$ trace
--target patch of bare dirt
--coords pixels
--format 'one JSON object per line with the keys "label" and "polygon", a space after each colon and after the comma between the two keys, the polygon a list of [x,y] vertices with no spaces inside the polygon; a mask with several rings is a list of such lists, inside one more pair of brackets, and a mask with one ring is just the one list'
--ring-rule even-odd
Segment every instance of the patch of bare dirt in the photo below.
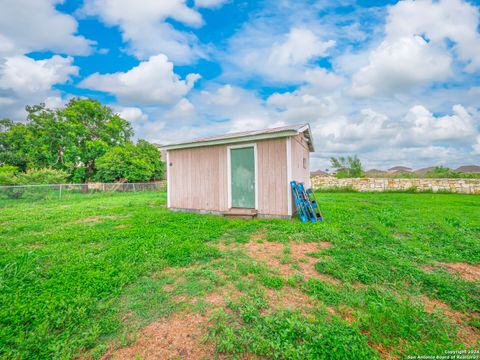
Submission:
{"label": "patch of bare dirt", "polygon": [[[176,302],[186,302],[193,303],[201,299],[212,306],[203,313],[178,312],[173,314],[171,317],[155,322],[143,329],[138,339],[133,345],[122,348],[115,351],[109,350],[102,359],[113,359],[201,359],[222,358],[226,357],[217,353],[213,343],[204,341],[209,321],[208,320],[212,310],[216,308],[225,308],[228,299],[237,299],[241,296],[241,292],[234,287],[230,285],[215,290],[202,297],[196,298],[189,298],[182,295],[176,296],[173,300]],[[129,313],[124,317],[124,321],[128,321]]]}
{"label": "patch of bare dirt", "polygon": [[284,246],[282,243],[270,242],[256,243],[258,242],[249,242],[246,246],[247,254],[255,259],[266,263],[271,267],[279,270],[282,275],[292,275],[296,273],[302,273],[306,279],[313,277],[336,285],[340,283],[337,279],[325,274],[320,274],[315,268],[316,259],[307,254],[318,252],[320,248],[327,248],[332,246],[329,242],[312,243],[298,243],[294,242],[290,243],[290,252],[289,256],[291,261],[282,261],[282,257],[289,259],[283,252]]}
{"label": "patch of bare dirt", "polygon": [[227,243],[223,242],[221,242],[218,244],[218,248],[223,251],[228,251],[236,249],[239,245],[238,243],[232,242]]}
{"label": "patch of bare dirt", "polygon": [[352,308],[345,305],[340,305],[338,309],[338,311],[340,315],[341,318],[346,321],[350,324],[354,323],[357,318],[357,317],[355,314],[355,310]]}
{"label": "patch of bare dirt", "polygon": [[480,281],[480,264],[475,264],[475,265],[459,262],[454,263],[441,263],[440,265],[446,269],[446,270],[459,276],[465,280],[470,281]]}
{"label": "patch of bare dirt", "polygon": [[33,249],[39,249],[43,247],[43,245],[42,244],[38,242],[33,242],[35,243],[31,243],[27,245],[28,248]]}
{"label": "patch of bare dirt", "polygon": [[133,359],[138,358],[145,359],[207,359],[212,358],[217,355],[214,344],[203,342],[206,331],[206,327],[208,320],[206,315],[197,313],[176,313],[170,317],[161,321],[155,322],[143,329],[139,338],[133,345],[122,348],[108,355],[104,360],[109,359]]}
{"label": "patch of bare dirt", "polygon": [[129,228],[130,226],[126,224],[121,224],[116,226],[115,225],[115,229],[122,229]]}
{"label": "patch of bare dirt", "polygon": [[422,270],[428,273],[433,273],[435,269],[435,267],[430,265],[426,265],[421,267]]}
{"label": "patch of bare dirt", "polygon": [[381,344],[370,344],[371,347],[376,350],[379,354],[381,359],[390,360],[394,360],[399,359],[401,358],[397,355],[391,354],[391,348],[388,348]]}
{"label": "patch of bare dirt", "polygon": [[422,296],[421,300],[424,305],[425,312],[431,313],[440,312],[444,314],[445,316],[459,325],[459,329],[457,335],[458,339],[464,344],[469,346],[473,346],[480,342],[480,331],[474,327],[470,326],[466,323],[470,317],[470,316],[459,311],[451,309],[449,305],[442,301],[437,299],[431,299],[425,296]]}
{"label": "patch of bare dirt", "polygon": [[282,309],[295,310],[300,310],[306,312],[310,309],[316,305],[314,299],[305,294],[299,289],[287,286],[279,290],[267,289],[265,294],[269,304],[269,308],[263,311],[264,315],[269,312],[274,312]]}
{"label": "patch of bare dirt", "polygon": [[73,223],[77,224],[92,223],[97,223],[103,220],[101,219],[103,218],[96,216],[91,216],[93,217],[88,217],[79,219]]}
{"label": "patch of bare dirt", "polygon": [[242,296],[242,292],[240,291],[232,285],[228,285],[219,288],[209,293],[203,297],[203,300],[209,304],[214,308],[225,308],[228,300],[237,299]]}
{"label": "patch of bare dirt", "polygon": [[251,236],[250,240],[255,242],[264,241],[266,239],[267,235],[267,234],[263,232],[258,232],[260,233],[255,233]]}
{"label": "patch of bare dirt", "polygon": [[96,223],[101,222],[107,219],[115,219],[119,217],[112,215],[107,215],[105,216],[95,216],[87,217],[79,219],[74,222],[76,224],[81,224]]}

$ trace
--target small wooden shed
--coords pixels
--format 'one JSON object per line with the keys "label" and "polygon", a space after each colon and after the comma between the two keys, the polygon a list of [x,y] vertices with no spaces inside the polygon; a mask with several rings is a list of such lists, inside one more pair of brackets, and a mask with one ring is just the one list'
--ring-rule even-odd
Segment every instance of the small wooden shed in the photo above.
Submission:
{"label": "small wooden shed", "polygon": [[309,187],[309,154],[314,151],[312,135],[309,124],[302,124],[261,130],[227,134],[220,136],[200,138],[185,142],[163,146],[161,149],[167,151],[167,183],[168,207],[173,210],[202,212],[238,216],[279,217],[291,218],[294,208],[290,188],[290,181],[304,182]]}

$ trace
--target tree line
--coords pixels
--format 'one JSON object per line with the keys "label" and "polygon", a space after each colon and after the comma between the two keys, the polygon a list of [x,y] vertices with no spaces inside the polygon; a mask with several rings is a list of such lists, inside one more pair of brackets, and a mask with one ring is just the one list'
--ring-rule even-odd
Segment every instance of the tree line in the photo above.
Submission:
{"label": "tree line", "polygon": [[76,183],[95,181],[109,182],[118,181],[140,182],[164,178],[164,164],[161,160],[159,151],[155,146],[144,140],[132,141],[134,133],[131,124],[114,112],[111,108],[91,99],[73,98],[63,108],[51,109],[42,104],[26,107],[27,115],[25,123],[15,122],[8,119],[0,119],[0,185],[6,185],[30,183],[53,183],[61,180]]}

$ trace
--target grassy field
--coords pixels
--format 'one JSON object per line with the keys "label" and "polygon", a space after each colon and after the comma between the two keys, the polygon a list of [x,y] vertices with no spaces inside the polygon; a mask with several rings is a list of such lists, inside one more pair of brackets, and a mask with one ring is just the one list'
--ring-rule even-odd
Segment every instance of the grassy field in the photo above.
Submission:
{"label": "grassy field", "polygon": [[480,329],[480,196],[446,194],[406,194],[322,193],[318,195],[327,221],[317,224],[303,224],[298,221],[270,220],[241,221],[212,216],[169,212],[165,207],[165,193],[146,192],[142,193],[79,195],[66,200],[30,201],[5,199],[0,204],[0,357],[25,359],[46,358],[97,358],[106,354],[118,358],[145,358],[159,356],[177,358],[244,358],[257,357],[290,359],[401,358],[411,355],[444,355],[446,350],[479,349]]}

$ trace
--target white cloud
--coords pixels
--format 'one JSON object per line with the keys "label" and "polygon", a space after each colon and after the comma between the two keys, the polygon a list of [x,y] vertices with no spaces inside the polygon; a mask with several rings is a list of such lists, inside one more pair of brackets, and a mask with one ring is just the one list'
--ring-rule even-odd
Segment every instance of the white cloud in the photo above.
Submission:
{"label": "white cloud", "polygon": [[334,40],[322,41],[310,30],[305,28],[292,28],[286,36],[285,41],[279,43],[275,43],[270,50],[268,61],[271,65],[275,63],[282,66],[306,65],[310,60],[327,55],[327,50],[335,44]]}
{"label": "white cloud", "polygon": [[258,75],[271,82],[300,83],[307,82],[312,76],[319,75],[311,72],[319,68],[312,62],[326,56],[329,49],[336,43],[332,40],[323,41],[312,29],[300,26],[292,26],[287,33],[281,35],[273,34],[265,24],[259,26],[251,25],[232,38],[230,44],[230,51],[227,56],[228,62],[235,66],[240,76],[247,74]]}
{"label": "white cloud", "polygon": [[78,75],[79,68],[73,65],[73,58],[56,55],[43,60],[37,60],[24,56],[18,55],[0,59],[0,93],[1,117],[8,117],[14,120],[24,121],[26,113],[25,110],[25,105],[37,104],[43,102],[52,107],[57,107],[63,102],[58,91],[51,88],[56,84],[62,84],[70,81],[71,77]]}
{"label": "white cloud", "polygon": [[478,135],[476,139],[476,143],[473,146],[473,154],[476,155],[480,155],[480,135]]}
{"label": "white cloud", "polygon": [[185,120],[190,121],[194,121],[196,118],[196,110],[194,106],[190,101],[185,98],[183,98],[168,111],[165,114],[162,118],[173,121],[175,125]]}
{"label": "white cloud", "polygon": [[246,90],[245,89],[228,84],[223,86],[217,87],[212,90],[204,90],[199,94],[192,97],[192,101],[202,114],[213,119],[222,121],[227,131],[231,130],[230,126],[231,122],[239,121],[244,123],[249,119],[253,119],[260,122],[255,128],[259,128],[264,124],[268,123],[269,118],[266,110],[263,105],[263,101],[259,98],[255,92]]}
{"label": "white cloud", "polygon": [[143,61],[137,66],[126,72],[121,72],[110,74],[102,74],[96,73],[88,77],[81,82],[79,86],[85,88],[108,92],[114,94],[122,104],[129,104],[158,105],[173,104],[188,93],[194,85],[195,81],[201,77],[197,74],[191,74],[187,75],[185,80],[181,80],[178,75],[174,73],[172,64],[165,55],[159,55],[150,57],[147,61]]}
{"label": "white cloud", "polygon": [[468,63],[467,70],[472,71],[480,69],[480,34],[478,30],[479,24],[479,13],[478,8],[465,1],[459,0],[441,0],[439,1],[427,0],[421,1],[402,1],[391,7],[389,11],[386,28],[387,37],[391,39],[396,39],[417,34],[422,34],[428,38],[432,43],[443,45],[446,38],[456,43],[454,47],[457,54],[460,59]]}
{"label": "white cloud", "polygon": [[121,107],[118,112],[119,116],[123,119],[128,121],[129,122],[134,124],[140,122],[148,120],[148,115],[144,113],[143,112],[140,108],[136,107]]}
{"label": "white cloud", "polygon": [[195,6],[199,7],[210,8],[214,8],[222,6],[222,5],[228,1],[229,0],[195,0]]}
{"label": "white cloud", "polygon": [[55,6],[60,2],[57,0],[44,0],[40,1],[18,0],[14,1],[6,0],[0,0],[0,54],[7,56],[20,55],[32,51],[50,50],[56,52],[77,55],[85,55],[90,53],[92,42],[80,35],[77,35],[77,22],[72,16],[56,11]]}
{"label": "white cloud", "polygon": [[120,27],[124,41],[128,41],[130,50],[139,58],[144,59],[156,54],[163,53],[177,63],[190,63],[200,57],[205,57],[204,50],[199,47],[197,38],[193,34],[176,30],[173,26],[164,20],[171,18],[191,27],[197,27],[203,25],[203,19],[197,11],[187,6],[184,0],[171,0],[167,1],[149,0],[142,1],[141,7],[137,2],[126,0],[86,0],[82,13],[89,15],[99,16],[106,24]]}
{"label": "white cloud", "polygon": [[446,80],[451,74],[451,58],[447,52],[426,42],[421,36],[414,36],[412,37],[403,37],[394,41],[386,40],[376,49],[369,55],[369,64],[361,69],[353,76],[352,93],[357,96],[388,95],[410,89],[412,87],[423,84],[427,84],[433,81]]}
{"label": "white cloud", "polygon": [[66,100],[61,98],[60,96],[49,96],[43,101],[46,107],[51,109],[60,108],[66,105]]}
{"label": "white cloud", "polygon": [[427,0],[419,1],[405,0],[389,7],[385,28],[385,37],[379,46],[368,54],[363,52],[354,56],[348,55],[338,62],[348,69],[348,62],[352,63],[361,62],[362,57],[368,57],[368,64],[361,67],[353,76],[352,94],[367,97],[374,95],[388,95],[405,92],[411,89],[429,85],[435,82],[444,81],[454,74],[454,65],[469,72],[474,72],[480,69],[480,48],[479,15],[478,8],[462,0]]}
{"label": "white cloud", "polygon": [[50,90],[54,84],[67,82],[73,75],[78,75],[78,67],[72,65],[73,61],[73,57],[64,57],[56,55],[48,59],[42,60],[35,60],[25,56],[15,56],[6,58],[3,64],[0,64],[0,89],[11,90],[18,95],[29,95]]}
{"label": "white cloud", "polygon": [[458,141],[463,142],[472,142],[478,132],[475,125],[475,121],[466,109],[462,106],[457,104],[453,108],[453,115],[435,116],[427,109],[420,105],[412,107],[408,112],[405,118],[405,129],[401,137],[404,143],[411,145],[427,145],[439,142],[445,143]]}

